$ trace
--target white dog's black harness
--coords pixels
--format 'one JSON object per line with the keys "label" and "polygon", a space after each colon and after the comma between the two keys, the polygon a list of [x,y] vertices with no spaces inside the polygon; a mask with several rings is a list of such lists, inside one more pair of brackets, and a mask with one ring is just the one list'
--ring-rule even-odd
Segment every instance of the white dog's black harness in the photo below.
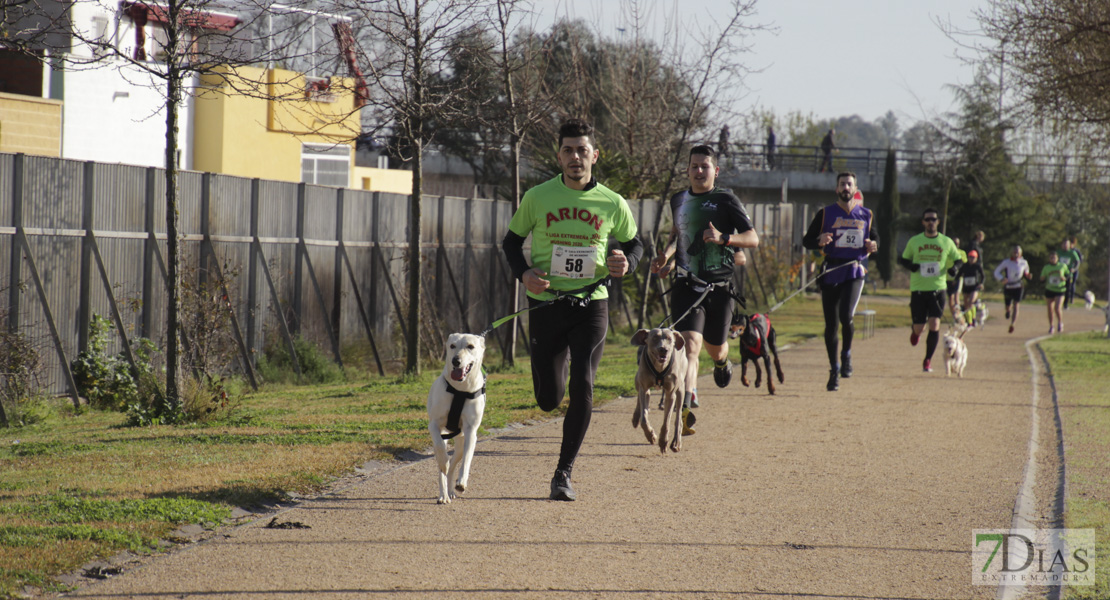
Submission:
{"label": "white dog's black harness", "polygon": [[445,426],[447,433],[441,434],[442,439],[451,439],[461,433],[461,427],[460,423],[461,417],[466,401],[471,400],[485,394],[485,379],[481,388],[473,392],[464,392],[453,387],[445,379],[445,384],[448,392],[452,395],[452,402],[448,414],[447,422]]}

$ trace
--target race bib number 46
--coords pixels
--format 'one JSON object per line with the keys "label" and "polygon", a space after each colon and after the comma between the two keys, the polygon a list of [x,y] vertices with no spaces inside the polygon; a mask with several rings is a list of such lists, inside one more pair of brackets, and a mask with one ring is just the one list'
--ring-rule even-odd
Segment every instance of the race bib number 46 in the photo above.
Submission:
{"label": "race bib number 46", "polygon": [[550,275],[572,279],[591,279],[595,277],[597,248],[591,246],[587,247],[575,247],[554,245],[552,251]]}
{"label": "race bib number 46", "polygon": [[928,277],[936,277],[940,272],[940,262],[926,262],[922,264],[921,262],[919,271],[921,276]]}

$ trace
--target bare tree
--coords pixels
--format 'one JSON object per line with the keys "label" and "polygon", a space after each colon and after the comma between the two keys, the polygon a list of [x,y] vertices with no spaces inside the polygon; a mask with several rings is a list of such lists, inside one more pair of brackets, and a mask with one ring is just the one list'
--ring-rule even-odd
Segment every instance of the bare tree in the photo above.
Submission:
{"label": "bare tree", "polygon": [[413,165],[413,181],[410,205],[408,313],[407,317],[406,372],[412,374],[420,372],[421,275],[423,151],[433,140],[437,122],[448,121],[463,108],[467,82],[455,80],[448,85],[445,73],[449,60],[449,41],[475,23],[475,16],[481,14],[484,0],[388,0],[358,1],[340,0],[338,4],[347,14],[357,17],[353,26],[360,28],[355,37],[361,44],[359,51],[368,66],[367,79],[372,88],[369,101],[378,123],[390,123],[403,148],[404,159]]}
{"label": "bare tree", "polygon": [[1110,83],[1110,72],[1106,68],[1106,57],[1110,52],[1110,3],[1082,0],[993,0],[975,13],[985,36],[995,43],[979,45],[980,54],[997,67],[1024,107],[1033,112],[1049,112],[1068,120],[1110,126],[1110,99],[1105,92]]}
{"label": "bare tree", "polygon": [[[542,83],[546,70],[545,47],[525,44],[515,48],[511,44],[512,33],[516,27],[515,18],[521,7],[521,0],[497,0],[495,7],[496,11],[495,29],[499,44],[495,51],[495,68],[502,79],[504,98],[504,117],[494,122],[499,123],[509,142],[509,168],[511,184],[510,196],[513,214],[518,209],[522,194],[521,175],[522,150],[526,136],[550,114],[550,97],[543,92]],[[508,365],[514,364],[517,335],[515,324],[511,324],[504,359]],[[515,313],[519,307],[519,282],[514,280],[511,301],[510,312]]]}
{"label": "bare tree", "polygon": [[[687,75],[684,81],[688,98],[684,113],[678,116],[676,133],[669,149],[659,149],[664,152],[670,151],[669,167],[659,193],[660,202],[644,259],[650,261],[658,245],[663,212],[674,186],[674,179],[678,175],[683,156],[691,139],[707,123],[718,123],[730,116],[733,103],[742,97],[746,76],[754,71],[743,62],[750,50],[749,37],[755,31],[766,29],[762,24],[752,22],[756,14],[756,0],[733,0],[730,13],[702,30],[681,32],[679,38],[704,40],[700,46],[691,52],[676,46],[674,53],[674,70]],[[647,317],[647,301],[651,277],[646,277],[642,291],[638,325],[642,327]]]}
{"label": "bare tree", "polygon": [[179,386],[180,369],[179,338],[180,331],[178,197],[179,114],[187,95],[195,92],[194,86],[204,79],[206,93],[246,94],[275,99],[271,90],[278,89],[304,102],[304,87],[270,80],[265,74],[253,80],[238,69],[252,64],[270,67],[314,60],[316,48],[306,42],[303,15],[313,11],[288,10],[268,1],[167,0],[156,4],[137,0],[115,3],[104,0],[18,0],[4,5],[3,21],[6,37],[0,40],[0,48],[22,52],[59,68],[71,70],[103,69],[116,71],[131,84],[159,91],[163,103],[152,110],[165,114],[165,203],[167,244],[166,385],[165,409],[168,415],[179,414],[181,405]]}

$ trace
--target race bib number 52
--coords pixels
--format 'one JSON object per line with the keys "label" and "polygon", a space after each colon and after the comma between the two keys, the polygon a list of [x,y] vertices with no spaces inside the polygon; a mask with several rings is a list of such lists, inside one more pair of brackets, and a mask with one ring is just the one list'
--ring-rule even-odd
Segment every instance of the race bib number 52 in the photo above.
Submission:
{"label": "race bib number 52", "polygon": [[835,241],[835,246],[839,248],[847,248],[858,249],[863,247],[864,237],[862,229],[843,229],[837,231],[837,237]]}
{"label": "race bib number 52", "polygon": [[554,245],[552,249],[550,275],[572,279],[591,279],[595,277],[597,248],[591,246],[587,247],[575,247]]}

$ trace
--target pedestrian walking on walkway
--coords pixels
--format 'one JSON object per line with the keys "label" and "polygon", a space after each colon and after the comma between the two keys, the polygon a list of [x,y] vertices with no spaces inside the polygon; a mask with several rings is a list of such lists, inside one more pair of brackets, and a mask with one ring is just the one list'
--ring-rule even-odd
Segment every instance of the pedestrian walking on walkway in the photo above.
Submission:
{"label": "pedestrian walking on walkway", "polygon": [[[551,482],[550,499],[570,502],[577,498],[571,484],[571,472],[592,418],[594,380],[602,355],[608,324],[608,290],[604,284],[611,278],[620,278],[634,270],[644,250],[637,236],[637,224],[625,199],[596,181],[591,171],[599,156],[592,125],[573,118],[560,127],[556,159],[563,173],[525,192],[519,208],[511,220],[502,246],[515,277],[525,285],[531,307],[553,301],[535,312],[529,322],[532,345],[532,370],[534,391],[539,408],[549,412],[561,404],[565,391],[569,391],[569,401],[563,424],[563,436],[556,470]],[[531,265],[525,258],[522,245],[531,234]],[[621,248],[607,252],[609,237],[615,237]]]}

